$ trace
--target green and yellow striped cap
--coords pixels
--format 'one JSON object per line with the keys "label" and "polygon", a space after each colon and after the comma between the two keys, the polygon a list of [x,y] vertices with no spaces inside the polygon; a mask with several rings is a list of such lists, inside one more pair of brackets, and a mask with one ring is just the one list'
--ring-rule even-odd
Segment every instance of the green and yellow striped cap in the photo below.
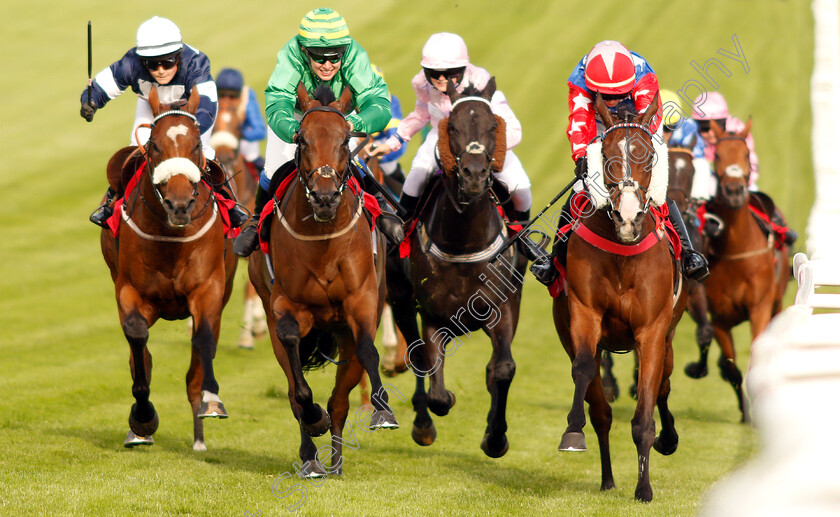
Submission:
{"label": "green and yellow striped cap", "polygon": [[306,14],[300,22],[298,38],[300,45],[305,48],[312,47],[331,47],[349,45],[351,41],[348,27],[342,16],[337,12],[329,8],[317,8]]}

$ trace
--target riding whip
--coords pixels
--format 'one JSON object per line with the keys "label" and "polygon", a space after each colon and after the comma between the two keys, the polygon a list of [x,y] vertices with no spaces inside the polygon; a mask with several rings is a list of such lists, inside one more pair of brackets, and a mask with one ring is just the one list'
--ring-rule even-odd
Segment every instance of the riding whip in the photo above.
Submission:
{"label": "riding whip", "polygon": [[[385,199],[395,210],[402,220],[407,217],[408,213],[405,209],[393,195],[389,189],[379,183],[367,167],[363,160],[357,159],[356,155],[366,143],[367,139],[363,143],[358,146],[351,157],[351,162],[355,163],[358,168],[369,178],[371,184],[382,194]],[[363,133],[351,132],[351,136],[366,136],[369,140],[369,135]]]}
{"label": "riding whip", "polygon": [[92,102],[92,34],[91,22],[89,19],[87,29],[87,40],[88,62],[88,102]]}
{"label": "riding whip", "polygon": [[575,176],[550,202],[517,233],[507,239],[502,248],[495,253],[490,259],[491,263],[495,261],[506,249],[522,236],[524,232],[528,229],[552,206],[570,189],[579,178]]}

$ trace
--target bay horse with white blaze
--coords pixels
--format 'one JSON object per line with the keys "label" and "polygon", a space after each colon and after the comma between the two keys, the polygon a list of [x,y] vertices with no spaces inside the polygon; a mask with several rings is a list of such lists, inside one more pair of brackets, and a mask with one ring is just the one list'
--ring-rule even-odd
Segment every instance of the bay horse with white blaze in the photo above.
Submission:
{"label": "bay horse with white blaze", "polygon": [[230,296],[236,265],[211,186],[201,177],[205,164],[195,112],[200,100],[195,88],[184,108],[160,105],[156,89],[152,88],[148,97],[155,118],[151,126],[151,134],[145,148],[127,147],[115,153],[108,163],[109,184],[119,193],[129,190],[115,212],[118,237],[109,229],[102,229],[101,249],[114,281],[119,318],[131,351],[130,362],[133,383],[132,392],[136,400],[129,415],[129,432],[125,446],[154,443],[151,437],[158,427],[158,416],[150,400],[151,358],[147,345],[150,327],[160,318],[171,320],[193,318],[191,362],[187,375],[187,393],[194,417],[194,450],[205,450],[202,418],[228,418],[218,394],[219,387],[214,374],[213,361],[219,336],[222,310]]}
{"label": "bay horse with white blaze", "polygon": [[[557,332],[571,360],[575,390],[567,428],[558,447],[562,451],[585,451],[586,446],[583,430],[585,423],[584,400],[589,403],[589,414],[599,442],[603,490],[614,488],[609,445],[612,412],[602,390],[599,348],[615,352],[635,351],[638,356],[638,402],[632,422],[632,436],[637,448],[638,474],[635,497],[643,502],[653,499],[649,475],[650,447],[667,456],[677,449],[678,439],[668,401],[673,360],[672,341],[675,329],[685,309],[686,295],[681,286],[681,274],[666,240],[662,239],[665,216],[655,208],[666,204],[667,164],[663,142],[659,149],[647,125],[659,108],[658,99],[631,123],[617,123],[598,94],[595,107],[606,127],[600,141],[590,144],[587,150],[588,168],[588,191],[593,205],[583,212],[568,241],[566,268],[567,274],[566,289],[554,300],[553,311]],[[658,406],[662,429],[655,438],[654,406]]]}
{"label": "bay horse with white blaze", "polygon": [[[245,119],[245,97],[219,96],[218,111],[210,143],[216,153],[216,158],[233,178],[233,183],[239,202],[253,213],[255,202],[255,194],[260,171],[253,171],[248,165],[239,150],[243,123]],[[254,349],[254,340],[263,337],[267,331],[266,317],[260,300],[251,282],[247,281],[244,291],[243,325],[240,333],[238,345],[243,348]]]}
{"label": "bay horse with white blaze", "polygon": [[[370,427],[374,429],[394,429],[398,427],[378,372],[379,357],[374,344],[378,321],[384,302],[384,239],[376,232],[379,260],[374,260],[371,229],[362,213],[363,193],[355,179],[351,179],[349,139],[358,134],[350,132],[344,114],[351,106],[351,92],[346,87],[337,101],[327,86],[318,86],[312,99],[301,83],[297,91],[299,105],[304,113],[295,141],[297,145],[295,181],[275,197],[268,245],[270,268],[263,253],[252,253],[249,260],[250,277],[262,299],[270,322],[269,329],[275,355],[287,378],[290,404],[301,430],[300,457],[303,463],[300,476],[319,477],[342,472],[342,434],[349,408],[349,392],[358,384],[363,372],[367,372],[373,389]],[[336,383],[326,411],[313,401],[313,393],[303,374],[304,370],[322,364],[338,348]],[[329,429],[332,435],[331,466],[326,468],[317,456],[312,438],[323,434]]]}
{"label": "bay horse with white blaze", "polygon": [[[492,354],[486,369],[486,386],[492,398],[481,448],[489,457],[498,458],[508,451],[506,412],[507,397],[516,367],[510,351],[518,321],[523,277],[527,259],[510,245],[494,265],[489,261],[503,246],[507,236],[507,228],[491,196],[492,172],[501,170],[506,149],[504,120],[492,112],[489,102],[497,87],[492,77],[483,91],[467,86],[462,95],[450,82],[446,92],[452,102],[451,115],[440,122],[438,146],[445,176],[439,181],[430,183],[426,190],[434,193],[421,199],[417,224],[410,237],[410,277],[399,260],[389,260],[389,297],[397,324],[409,343],[409,361],[416,376],[416,386],[412,401],[416,414],[411,435],[417,444],[427,446],[434,442],[437,433],[429,411],[439,416],[445,416],[455,403],[455,395],[444,387],[444,358],[461,344],[460,337],[482,329],[492,340]],[[422,320],[423,338],[418,333],[416,317],[418,309]],[[425,377],[429,377],[429,391],[425,390]]]}
{"label": "bay horse with white blaze", "polygon": [[[722,377],[731,384],[736,394],[742,422],[747,421],[742,390],[742,375],[735,362],[735,349],[731,329],[744,321],[749,321],[753,341],[768,325],[772,317],[781,311],[782,299],[790,276],[789,251],[783,241],[775,241],[774,232],[758,223],[763,214],[774,214],[775,208],[768,195],[748,191],[750,159],[746,138],[751,128],[751,120],[741,132],[726,132],[712,120],[711,127],[717,139],[714,167],[718,182],[716,197],[707,204],[707,210],[718,216],[723,222],[723,231],[719,236],[710,238],[707,245],[711,276],[704,282],[715,336],[721,350],[721,357],[718,363]],[[705,364],[705,356],[701,355],[701,363]],[[751,205],[758,206],[754,211]]]}

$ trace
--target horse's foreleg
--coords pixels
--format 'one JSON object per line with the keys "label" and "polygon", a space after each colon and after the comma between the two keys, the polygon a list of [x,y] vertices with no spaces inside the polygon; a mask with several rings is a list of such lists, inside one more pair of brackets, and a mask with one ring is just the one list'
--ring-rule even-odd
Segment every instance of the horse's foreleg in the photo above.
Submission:
{"label": "horse's foreleg", "polygon": [[199,418],[199,414],[202,401],[201,396],[201,386],[203,379],[203,373],[200,359],[195,350],[192,350],[191,357],[191,362],[186,377],[186,386],[188,399],[192,408],[194,427],[194,440],[193,449],[196,451],[206,451],[206,446],[204,440],[203,419]]}
{"label": "horse's foreleg", "polygon": [[228,415],[218,395],[219,391],[219,386],[214,374],[213,361],[215,356],[218,332],[218,324],[212,325],[205,317],[195,316],[194,331],[192,339],[193,353],[198,355],[202,369],[201,390],[202,399],[198,414],[198,418],[227,418]]}
{"label": "horse's foreleg", "polygon": [[601,317],[579,306],[578,312],[572,316],[570,330],[571,346],[567,348],[572,360],[572,376],[575,387],[572,406],[567,418],[568,426],[564,433],[558,449],[562,451],[586,451],[586,445],[583,430],[586,420],[584,405],[585,395],[593,379],[598,373],[599,365],[596,356],[598,352],[597,345],[601,337]]}
{"label": "horse's foreleg", "polygon": [[700,283],[696,283],[691,289],[689,293],[689,301],[688,310],[691,317],[697,325],[696,335],[696,339],[699,350],[699,358],[697,362],[686,364],[684,371],[689,377],[697,379],[704,377],[708,374],[708,356],[709,350],[714,333],[713,327],[708,318],[708,303],[704,285]]}
{"label": "horse's foreleg", "polygon": [[[343,457],[343,445],[345,441],[342,437],[349,409],[349,393],[359,383],[363,376],[364,370],[359,362],[351,354],[341,353],[341,363],[337,368],[335,386],[328,402],[328,410],[331,420],[331,461],[329,473],[335,475],[342,475]],[[350,433],[352,440],[346,443],[352,448],[358,448],[358,444],[351,426]]]}
{"label": "horse's foreleg", "polygon": [[[125,444],[128,448],[139,443],[152,443],[150,437],[157,429],[159,421],[157,412],[150,400],[150,387],[152,364],[152,359],[147,347],[149,323],[147,319],[136,310],[128,313],[122,323],[123,330],[130,347],[130,366],[133,383],[132,392],[136,402],[131,409],[129,417],[130,432]],[[131,433],[137,436],[132,437]]]}
{"label": "horse's foreleg", "polygon": [[488,332],[491,337],[493,352],[486,368],[486,387],[491,396],[491,404],[487,418],[487,426],[481,444],[481,448],[488,457],[497,458],[505,455],[509,447],[509,443],[505,434],[507,429],[506,418],[506,408],[508,392],[513,378],[515,374],[516,366],[511,353],[511,344],[514,325],[504,319],[494,326],[494,332]]}
{"label": "horse's foreleg", "polygon": [[[652,490],[650,484],[650,451],[655,439],[655,423],[653,415],[655,404],[661,389],[666,354],[665,347],[665,332],[652,330],[648,332],[640,332],[636,337],[638,342],[637,351],[639,356],[638,399],[636,410],[631,421],[631,428],[633,439],[637,449],[638,467],[638,476],[635,494],[636,499],[645,502],[652,500]],[[668,324],[666,320],[663,326]]]}
{"label": "horse's foreleg", "polygon": [[444,330],[424,324],[424,339],[422,348],[425,354],[426,364],[431,365],[431,370],[428,374],[429,380],[429,388],[426,397],[426,403],[429,410],[439,416],[446,416],[455,403],[455,394],[445,388],[444,373],[444,360],[446,353],[446,347],[453,339],[460,340],[450,332],[446,333],[438,330]]}
{"label": "horse's foreleg", "polygon": [[601,352],[602,383],[602,387],[605,397],[608,402],[612,402],[617,398],[619,391],[617,380],[614,375],[613,370],[614,361],[612,355],[609,351],[605,350]]}
{"label": "horse's foreleg", "polygon": [[674,453],[677,448],[679,438],[675,428],[675,421],[673,415],[670,411],[668,404],[668,398],[671,390],[670,383],[670,379],[673,369],[673,350],[672,345],[673,333],[669,336],[660,388],[657,398],[657,405],[659,412],[661,425],[662,427],[658,436],[655,440],[653,446],[655,450],[664,455],[669,455]]}
{"label": "horse's foreleg", "polygon": [[735,349],[730,327],[725,327],[718,322],[713,322],[715,333],[715,337],[721,348],[721,356],[718,362],[721,377],[732,386],[737,398],[739,411],[741,412],[741,422],[746,422],[746,417],[742,389],[743,376],[741,372],[737,366],[735,358]]}

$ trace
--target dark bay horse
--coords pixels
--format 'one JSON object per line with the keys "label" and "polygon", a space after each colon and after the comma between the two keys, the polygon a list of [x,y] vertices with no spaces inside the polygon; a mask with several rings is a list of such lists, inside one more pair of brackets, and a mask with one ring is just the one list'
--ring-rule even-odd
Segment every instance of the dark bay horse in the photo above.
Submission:
{"label": "dark bay horse", "polygon": [[236,265],[230,242],[225,236],[222,220],[209,184],[201,180],[205,163],[195,113],[199,100],[197,89],[193,91],[185,107],[160,105],[156,89],[152,87],[149,99],[155,119],[151,125],[151,135],[145,148],[127,147],[114,154],[108,165],[109,183],[120,193],[139,166],[145,162],[145,168],[135,176],[136,185],[116,212],[120,217],[118,239],[106,228],[101,233],[101,249],[114,281],[120,322],[130,347],[130,363],[133,382],[132,392],[136,400],[129,414],[130,431],[125,443],[126,447],[153,443],[151,436],[158,428],[158,416],[150,399],[151,355],[147,347],[150,327],[160,318],[171,320],[193,318],[191,362],[187,375],[187,393],[194,417],[194,450],[205,450],[202,419],[207,417],[228,418],[218,394],[219,387],[213,372],[213,361],[219,336],[222,310],[230,296]]}
{"label": "dark bay horse", "polygon": [[[270,229],[269,254],[273,280],[263,253],[252,253],[249,263],[250,277],[262,299],[270,322],[269,329],[275,355],[287,377],[291,408],[301,427],[300,457],[303,463],[301,475],[307,478],[342,473],[342,434],[349,408],[349,392],[358,384],[363,372],[367,372],[373,389],[370,429],[394,429],[398,427],[378,372],[379,357],[374,344],[378,321],[384,302],[384,239],[377,233],[378,262],[374,260],[371,229],[362,213],[362,193],[351,178],[349,140],[352,136],[343,114],[351,107],[351,92],[346,88],[337,101],[327,86],[317,88],[312,99],[301,83],[297,91],[299,105],[304,113],[297,136],[296,178],[275,205]],[[326,411],[313,401],[313,393],[303,374],[304,370],[322,364],[338,348],[336,383]],[[316,455],[316,449],[311,437],[323,435],[328,429],[332,433],[331,467],[325,467]]]}
{"label": "dark bay horse", "polygon": [[[782,243],[776,243],[772,232],[767,233],[762,227],[750,207],[751,200],[772,204],[768,196],[749,192],[747,187],[750,168],[749,149],[746,142],[751,126],[751,120],[741,132],[725,132],[712,120],[712,129],[717,139],[714,168],[718,180],[717,195],[708,205],[708,210],[723,220],[723,232],[717,237],[708,239],[708,252],[710,275],[705,284],[715,337],[721,348],[721,356],[718,363],[722,377],[730,383],[735,391],[743,421],[747,421],[742,390],[742,375],[735,362],[735,348],[730,329],[745,321],[749,321],[753,341],[766,328],[772,317],[781,310],[782,300],[790,275],[788,248]],[[762,212],[772,214],[775,207],[763,207]]]}
{"label": "dark bay horse", "polygon": [[[256,188],[260,171],[251,171],[239,150],[242,125],[245,119],[245,97],[219,96],[218,111],[210,143],[216,153],[216,157],[234,181],[232,183],[239,202],[252,213],[254,209]],[[238,343],[240,347],[250,349],[254,348],[254,340],[263,337],[267,331],[266,317],[260,299],[249,280],[244,289],[244,304],[243,323]]]}
{"label": "dark bay horse", "polygon": [[[428,410],[439,416],[445,416],[455,403],[455,394],[445,389],[443,370],[445,356],[453,354],[461,343],[460,337],[481,329],[491,338],[492,354],[486,369],[486,385],[492,399],[481,449],[490,457],[502,457],[509,448],[505,413],[508,392],[516,366],[511,354],[511,345],[518,321],[522,282],[527,259],[510,246],[494,265],[488,261],[501,248],[507,235],[506,227],[491,196],[492,171],[501,170],[506,150],[504,120],[493,114],[489,101],[495,91],[495,79],[491,79],[483,91],[468,87],[461,95],[450,83],[447,93],[452,102],[451,115],[440,123],[438,147],[445,175],[419,215],[417,225],[410,238],[410,277],[406,276],[401,263],[389,260],[389,296],[397,323],[409,343],[409,360],[416,377],[416,388],[412,401],[416,414],[411,437],[420,445],[430,445],[436,439],[436,431]],[[418,333],[416,319],[418,309],[422,320],[423,338]],[[429,377],[429,391],[425,390],[425,377]]]}
{"label": "dark bay horse", "polygon": [[[652,497],[649,474],[650,447],[667,456],[677,449],[678,439],[668,401],[673,360],[672,340],[676,326],[685,310],[686,294],[680,287],[681,275],[666,241],[662,239],[662,215],[654,216],[652,207],[664,204],[667,186],[667,171],[662,165],[666,159],[664,148],[657,152],[647,125],[658,109],[658,100],[630,123],[616,123],[599,94],[595,107],[606,127],[600,142],[591,143],[588,150],[590,208],[584,212],[568,242],[567,257],[567,289],[556,298],[553,307],[555,326],[565,349],[572,361],[572,376],[575,386],[573,402],[559,450],[586,451],[583,429],[585,423],[584,400],[589,403],[589,414],[599,442],[602,475],[601,490],[614,488],[609,445],[612,412],[602,390],[599,348],[614,351],[635,351],[639,359],[637,407],[632,422],[632,434],[638,457],[638,478],[635,495],[640,501],[650,501]],[[658,406],[662,428],[659,436],[655,438],[654,406]]]}

